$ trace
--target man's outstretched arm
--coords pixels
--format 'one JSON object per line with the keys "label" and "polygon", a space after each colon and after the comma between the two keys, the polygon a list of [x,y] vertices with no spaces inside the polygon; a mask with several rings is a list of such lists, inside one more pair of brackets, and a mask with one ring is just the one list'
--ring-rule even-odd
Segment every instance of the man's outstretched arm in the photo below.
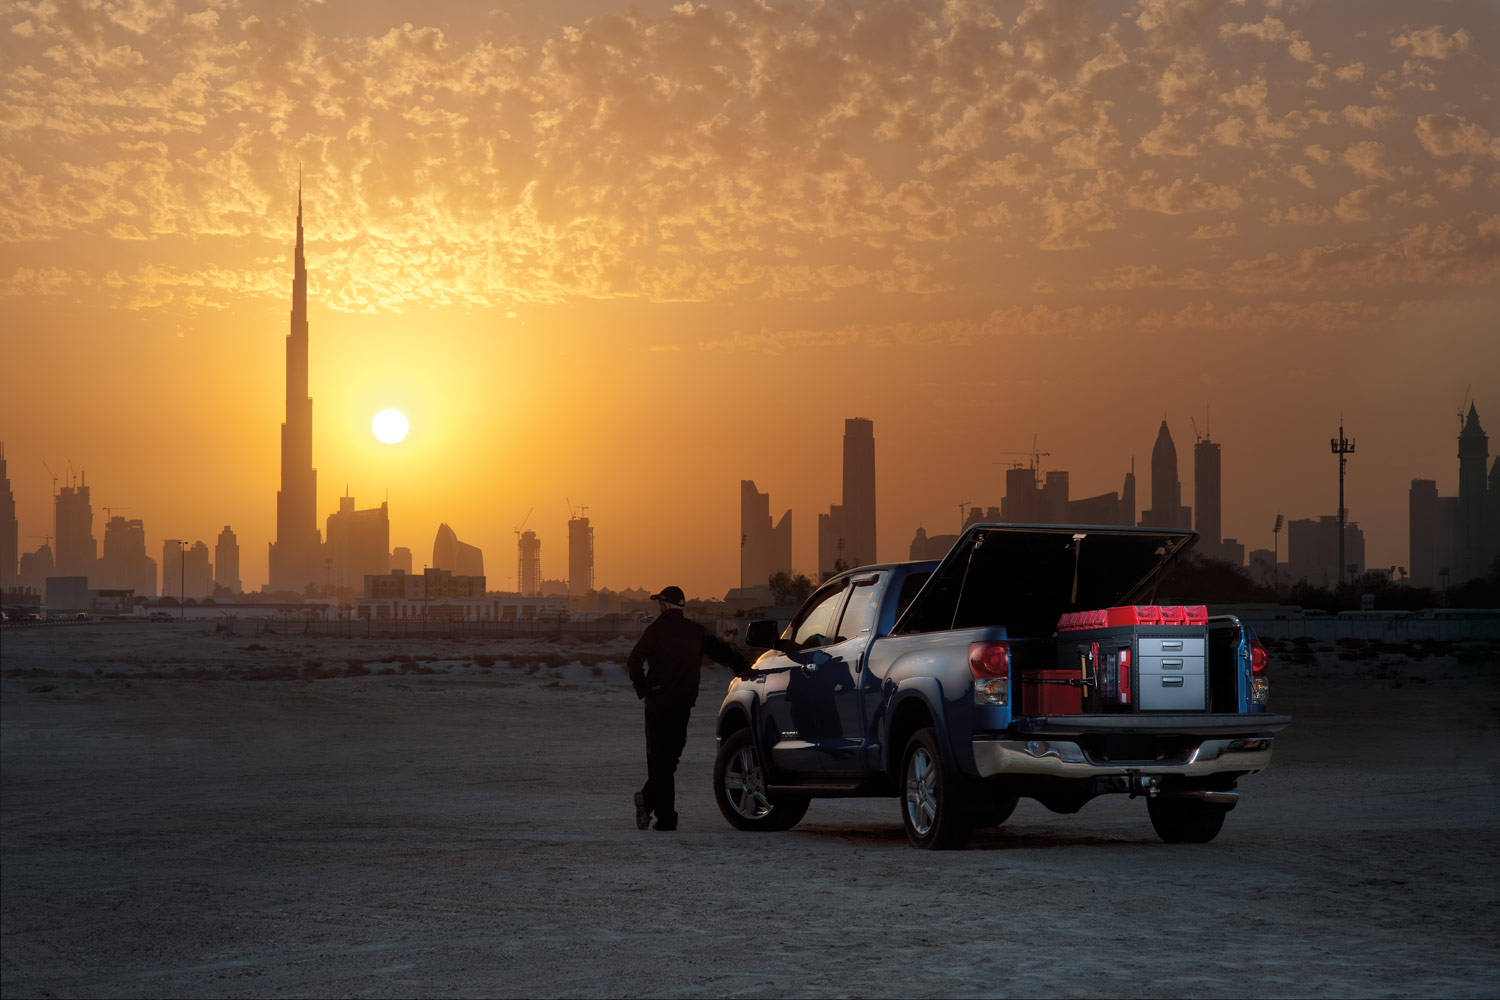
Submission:
{"label": "man's outstretched arm", "polygon": [[750,663],[732,646],[710,633],[705,633],[702,646],[703,654],[714,661],[730,668],[737,676],[744,677],[750,673]]}

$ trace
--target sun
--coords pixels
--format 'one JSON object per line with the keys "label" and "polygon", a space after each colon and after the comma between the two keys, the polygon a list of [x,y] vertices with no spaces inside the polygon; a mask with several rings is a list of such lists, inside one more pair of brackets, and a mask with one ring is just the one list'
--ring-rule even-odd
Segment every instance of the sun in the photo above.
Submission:
{"label": "sun", "polygon": [[377,439],[386,444],[396,444],[405,438],[409,429],[409,423],[407,418],[401,411],[393,409],[385,409],[376,414],[372,422],[372,432]]}

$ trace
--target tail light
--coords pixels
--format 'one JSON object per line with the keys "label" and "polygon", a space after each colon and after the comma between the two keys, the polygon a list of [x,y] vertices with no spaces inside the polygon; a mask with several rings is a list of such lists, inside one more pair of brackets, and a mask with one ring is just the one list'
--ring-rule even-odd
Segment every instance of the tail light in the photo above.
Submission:
{"label": "tail light", "polygon": [[1268,653],[1258,639],[1252,639],[1249,644],[1251,673],[1249,699],[1251,704],[1265,706],[1269,698]]}
{"label": "tail light", "polygon": [[972,643],[969,652],[969,664],[974,683],[974,700],[976,705],[989,706],[1003,706],[1008,704],[1010,664],[1009,648],[1005,642],[988,641]]}

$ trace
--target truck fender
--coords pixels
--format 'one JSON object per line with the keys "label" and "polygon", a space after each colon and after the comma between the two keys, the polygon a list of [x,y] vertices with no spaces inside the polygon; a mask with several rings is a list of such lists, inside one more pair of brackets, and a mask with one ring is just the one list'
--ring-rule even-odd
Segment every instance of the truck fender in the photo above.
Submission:
{"label": "truck fender", "polygon": [[762,714],[756,691],[749,685],[741,684],[728,694],[719,711],[715,731],[716,743],[720,743],[729,734],[741,728],[749,728],[763,772],[769,781],[775,781],[778,777],[775,766],[767,752],[763,736]]}
{"label": "truck fender", "polygon": [[882,762],[887,773],[894,773],[899,767],[906,740],[904,736],[900,736],[900,746],[893,737],[893,724],[899,722],[904,731],[909,732],[910,728],[905,724],[907,713],[914,710],[924,710],[935,731],[945,767],[956,772],[958,768],[949,734],[941,687],[935,677],[909,677],[900,681],[889,701],[882,732],[883,757]]}

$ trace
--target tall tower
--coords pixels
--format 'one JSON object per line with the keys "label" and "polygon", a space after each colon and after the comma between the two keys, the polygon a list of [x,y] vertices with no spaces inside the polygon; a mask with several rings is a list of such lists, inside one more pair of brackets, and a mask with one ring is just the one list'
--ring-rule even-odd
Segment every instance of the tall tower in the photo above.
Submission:
{"label": "tall tower", "polygon": [[568,533],[568,564],[569,570],[568,587],[569,597],[579,597],[594,589],[594,530],[591,526],[589,517],[573,516],[567,521]]}
{"label": "tall tower", "polygon": [[877,562],[875,479],[875,446],[872,420],[864,418],[850,418],[845,421],[843,445],[843,463],[842,502],[845,530],[844,560],[852,567]]}
{"label": "tall tower", "polygon": [[293,303],[290,315],[290,329],[286,342],[286,381],[285,420],[281,429],[281,487],[277,495],[277,535],[269,550],[270,589],[302,592],[309,583],[321,580],[319,557],[321,539],[316,520],[316,472],[312,465],[312,402],[308,394],[308,362],[307,277],[305,264],[301,190],[299,182],[294,265]]}
{"label": "tall tower", "polygon": [[1194,457],[1196,528],[1200,535],[1199,546],[1216,558],[1220,556],[1219,549],[1222,538],[1221,511],[1221,447],[1206,436],[1195,444]]}
{"label": "tall tower", "polygon": [[215,585],[223,587],[233,593],[238,593],[242,590],[239,570],[240,554],[236,535],[227,524],[218,537],[214,551]]}
{"label": "tall tower", "polygon": [[3,490],[0,494],[0,594],[16,586],[17,582],[19,551],[19,536],[15,502],[8,475],[3,443],[0,443],[0,478],[3,482]]}
{"label": "tall tower", "polygon": [[1453,557],[1455,564],[1451,582],[1456,586],[1487,573],[1487,533],[1485,524],[1488,456],[1487,435],[1481,428],[1476,407],[1472,403],[1458,439],[1459,477],[1457,520],[1454,528]]}
{"label": "tall tower", "polygon": [[95,574],[98,551],[97,541],[92,533],[92,512],[89,488],[86,484],[86,477],[81,477],[79,485],[62,487],[55,500],[56,575],[89,577]]}
{"label": "tall tower", "polygon": [[534,530],[528,530],[521,533],[518,538],[518,591],[523,596],[541,596],[540,542]]}
{"label": "tall tower", "polygon": [[1181,488],[1178,472],[1177,454],[1166,421],[1162,420],[1153,450],[1151,462],[1151,508],[1142,512],[1141,526],[1165,528],[1191,528],[1191,510],[1181,505]]}

